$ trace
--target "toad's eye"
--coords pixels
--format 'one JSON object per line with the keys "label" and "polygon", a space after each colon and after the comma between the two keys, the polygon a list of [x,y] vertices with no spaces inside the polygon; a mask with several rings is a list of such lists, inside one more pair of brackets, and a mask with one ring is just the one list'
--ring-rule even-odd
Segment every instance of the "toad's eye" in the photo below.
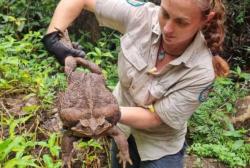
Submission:
{"label": "toad's eye", "polygon": [[113,117],[106,117],[105,120],[110,123],[114,122],[113,121]]}
{"label": "toad's eye", "polygon": [[87,120],[80,120],[81,125],[84,127],[88,127],[89,125],[89,121]]}

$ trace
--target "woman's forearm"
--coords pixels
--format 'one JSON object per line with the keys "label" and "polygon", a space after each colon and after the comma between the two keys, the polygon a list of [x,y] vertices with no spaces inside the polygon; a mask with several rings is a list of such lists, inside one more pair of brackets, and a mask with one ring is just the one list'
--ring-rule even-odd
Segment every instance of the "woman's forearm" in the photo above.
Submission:
{"label": "woman's forearm", "polygon": [[48,29],[47,34],[56,30],[56,28],[61,30],[64,31],[76,18],[81,12],[84,8],[93,11],[95,3],[95,0],[61,0],[58,4],[56,8],[53,16]]}
{"label": "woman's forearm", "polygon": [[149,111],[149,110],[139,107],[120,107],[121,112],[121,116],[120,123],[130,126],[134,128],[140,129],[144,129],[154,127],[160,125],[162,122],[158,115],[155,113]]}

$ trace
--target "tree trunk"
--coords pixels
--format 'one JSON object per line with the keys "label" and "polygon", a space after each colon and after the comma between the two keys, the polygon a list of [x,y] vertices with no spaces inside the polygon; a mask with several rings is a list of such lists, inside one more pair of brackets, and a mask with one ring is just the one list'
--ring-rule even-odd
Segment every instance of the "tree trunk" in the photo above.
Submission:
{"label": "tree trunk", "polygon": [[91,42],[96,42],[100,37],[100,29],[99,25],[95,16],[96,15],[91,12],[86,11],[82,12],[74,22],[70,28],[69,29],[70,32],[75,32],[73,33],[77,36],[81,36],[81,31],[85,31],[90,33]]}
{"label": "tree trunk", "polygon": [[[95,42],[99,39],[101,35],[100,32],[101,30],[94,14],[90,12],[86,11],[85,11],[80,14],[80,15],[75,21],[69,29],[70,32],[74,32],[77,36],[81,36],[80,30],[81,31],[83,31],[90,32],[91,42]],[[160,4],[161,0],[139,0],[142,1],[152,2],[158,5]]]}

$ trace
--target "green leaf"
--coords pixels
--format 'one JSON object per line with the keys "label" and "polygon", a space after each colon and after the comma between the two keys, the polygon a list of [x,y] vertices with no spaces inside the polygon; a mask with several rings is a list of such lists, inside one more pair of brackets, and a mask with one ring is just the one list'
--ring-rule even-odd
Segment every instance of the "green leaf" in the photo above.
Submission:
{"label": "green leaf", "polygon": [[109,58],[113,58],[113,55],[109,52],[105,52],[107,53],[103,53],[102,56],[109,57]]}
{"label": "green leaf", "polygon": [[96,52],[98,56],[102,56],[102,53],[100,49],[96,47],[95,48],[95,52]]}
{"label": "green leaf", "polygon": [[232,147],[233,150],[237,150],[243,146],[244,144],[244,140],[239,140],[235,141]]}
{"label": "green leaf", "polygon": [[37,141],[37,145],[44,147],[48,147],[48,146],[47,142],[43,141],[39,141],[38,143]]}
{"label": "green leaf", "polygon": [[92,56],[90,55],[97,56],[97,53],[95,52],[90,52],[86,54],[88,55],[86,56]]}
{"label": "green leaf", "polygon": [[48,142],[48,146],[50,151],[53,157],[54,156],[59,157],[60,148],[57,144],[57,135],[58,134],[54,133],[52,134],[51,134],[49,139]]}
{"label": "green leaf", "polygon": [[232,84],[232,80],[228,78],[220,77],[219,76],[215,82],[215,85],[231,85]]}
{"label": "green leaf", "polygon": [[24,138],[20,136],[16,136],[18,137],[9,138],[1,143],[0,146],[0,161],[3,161],[9,153],[13,151],[13,149],[20,145],[20,143],[24,141]]}
{"label": "green leaf", "polygon": [[37,112],[40,108],[40,106],[36,105],[28,105],[30,106],[26,106],[22,107],[22,110],[28,114],[34,113],[33,114]]}
{"label": "green leaf", "polygon": [[240,74],[241,73],[241,69],[238,65],[236,69],[237,74]]}
{"label": "green leaf", "polygon": [[10,120],[10,124],[9,129],[10,137],[14,137],[15,135],[15,129],[18,124],[22,124],[26,122],[26,121],[32,117],[32,115],[30,115],[25,117],[17,119],[12,119]]}
{"label": "green leaf", "polygon": [[43,160],[45,164],[46,167],[49,168],[54,168],[54,164],[52,159],[49,155],[45,154],[44,156],[43,154]]}
{"label": "green leaf", "polygon": [[233,109],[233,105],[232,104],[227,102],[225,105],[226,105],[226,108],[227,112],[232,112]]}
{"label": "green leaf", "polygon": [[238,138],[242,138],[244,135],[239,131],[224,131],[223,135],[229,137]]}
{"label": "green leaf", "polygon": [[250,74],[248,73],[241,73],[240,76],[242,78],[246,80],[246,81],[250,81]]}
{"label": "green leaf", "polygon": [[10,160],[8,160],[4,166],[4,168],[12,168],[16,166],[21,167],[37,167],[39,166],[35,164],[35,161],[31,155],[26,155],[28,156],[25,156],[21,158],[14,158]]}

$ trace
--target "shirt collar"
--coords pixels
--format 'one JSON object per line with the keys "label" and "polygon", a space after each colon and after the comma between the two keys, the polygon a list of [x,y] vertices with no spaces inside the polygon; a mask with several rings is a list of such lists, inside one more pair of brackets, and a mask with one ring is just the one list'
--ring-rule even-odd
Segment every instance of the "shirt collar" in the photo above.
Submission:
{"label": "shirt collar", "polygon": [[188,68],[191,68],[194,64],[195,61],[192,60],[195,59],[196,52],[197,53],[202,45],[204,45],[205,40],[201,32],[198,32],[196,35],[196,36],[193,41],[189,46],[184,52],[182,55],[172,61],[162,69],[159,72],[154,66],[154,68],[149,70],[148,73],[153,75],[158,76],[163,74],[170,69],[171,66],[175,66],[180,65],[182,64]]}
{"label": "shirt collar", "polygon": [[160,9],[160,7],[158,7],[157,10],[157,14],[155,15],[154,16],[152,23],[152,34],[154,35],[153,44],[157,43],[159,41],[161,34],[160,26],[159,23],[158,16]]}
{"label": "shirt collar", "polygon": [[152,32],[156,35],[160,37],[161,36],[161,32],[159,22],[158,22],[152,26]]}
{"label": "shirt collar", "polygon": [[169,64],[174,65],[178,65],[183,64],[187,67],[189,68],[192,67],[193,63],[193,61],[192,60],[196,57],[194,56],[203,45],[204,47],[205,42],[204,35],[203,37],[202,32],[199,31],[196,35],[193,41],[184,52],[185,53],[181,53],[183,54],[177,58],[169,63]]}

